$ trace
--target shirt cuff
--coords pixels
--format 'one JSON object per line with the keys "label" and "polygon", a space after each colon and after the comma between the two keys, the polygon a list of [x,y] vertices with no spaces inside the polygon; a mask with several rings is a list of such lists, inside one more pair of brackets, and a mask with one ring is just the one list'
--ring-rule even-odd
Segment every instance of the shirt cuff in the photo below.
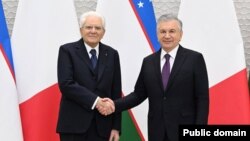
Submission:
{"label": "shirt cuff", "polygon": [[95,109],[97,102],[99,99],[99,97],[97,97],[93,105],[92,106],[91,110],[92,108],[92,110]]}

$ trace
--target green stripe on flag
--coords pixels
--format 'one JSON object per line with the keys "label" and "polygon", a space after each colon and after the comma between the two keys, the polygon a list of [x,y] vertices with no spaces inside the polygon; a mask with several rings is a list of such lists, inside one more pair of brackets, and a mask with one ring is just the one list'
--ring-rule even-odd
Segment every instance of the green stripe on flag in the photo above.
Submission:
{"label": "green stripe on flag", "polygon": [[141,141],[141,139],[132,120],[130,116],[128,111],[124,111],[123,113],[122,111],[122,133],[120,139],[120,141]]}

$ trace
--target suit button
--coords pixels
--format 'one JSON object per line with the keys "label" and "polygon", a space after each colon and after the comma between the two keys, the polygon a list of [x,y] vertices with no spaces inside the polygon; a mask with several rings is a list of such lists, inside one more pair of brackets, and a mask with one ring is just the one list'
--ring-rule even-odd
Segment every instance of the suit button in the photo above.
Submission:
{"label": "suit button", "polygon": [[165,95],[163,99],[166,100],[167,98],[166,99]]}

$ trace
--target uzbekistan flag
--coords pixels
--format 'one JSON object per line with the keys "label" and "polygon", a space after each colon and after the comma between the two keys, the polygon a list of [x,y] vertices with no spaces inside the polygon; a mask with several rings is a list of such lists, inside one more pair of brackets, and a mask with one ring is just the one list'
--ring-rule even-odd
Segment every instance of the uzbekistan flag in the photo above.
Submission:
{"label": "uzbekistan flag", "polygon": [[57,83],[57,62],[58,52],[60,45],[80,39],[80,33],[73,1],[69,0],[24,0],[19,2],[12,36],[13,54],[14,64],[16,71],[16,81],[18,90],[20,97],[19,97],[24,140],[27,141],[58,141],[60,137],[56,133],[56,127],[59,109],[59,103],[61,95]]}
{"label": "uzbekistan flag", "polygon": [[13,66],[12,53],[9,35],[5,19],[2,3],[2,1],[0,0],[0,72],[1,70],[0,77],[0,140],[5,141],[23,141],[21,123],[19,109],[18,98],[15,81],[14,67]]}
{"label": "uzbekistan flag", "polygon": [[247,71],[245,61],[243,43],[235,11],[234,5],[232,0],[186,0],[181,2],[179,17],[183,22],[184,26],[183,28],[184,32],[182,42],[183,46],[202,52],[205,58],[207,66],[209,79],[210,93],[210,103],[209,124],[250,124],[250,116],[249,93],[247,81]]}
{"label": "uzbekistan flag", "polygon": [[[101,13],[105,17],[106,21],[106,32],[102,41],[107,44],[118,50],[119,54],[120,54],[121,66],[123,90],[124,96],[130,93],[134,90],[134,86],[138,77],[143,58],[159,49],[159,45],[157,40],[156,31],[156,23],[155,16],[151,0],[103,0],[97,2],[97,11]],[[147,124],[148,104],[147,100],[143,102],[143,103],[127,112],[123,112],[122,131],[121,141],[125,141],[132,140],[130,141],[140,140],[144,141],[147,140]]]}

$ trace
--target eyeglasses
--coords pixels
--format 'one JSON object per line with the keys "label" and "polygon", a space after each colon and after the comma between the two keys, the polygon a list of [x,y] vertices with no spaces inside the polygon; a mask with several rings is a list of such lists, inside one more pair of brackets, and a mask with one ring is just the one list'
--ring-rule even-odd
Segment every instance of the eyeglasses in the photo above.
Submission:
{"label": "eyeglasses", "polygon": [[101,26],[83,26],[84,29],[89,30],[96,29],[94,30],[99,31],[103,29]]}

